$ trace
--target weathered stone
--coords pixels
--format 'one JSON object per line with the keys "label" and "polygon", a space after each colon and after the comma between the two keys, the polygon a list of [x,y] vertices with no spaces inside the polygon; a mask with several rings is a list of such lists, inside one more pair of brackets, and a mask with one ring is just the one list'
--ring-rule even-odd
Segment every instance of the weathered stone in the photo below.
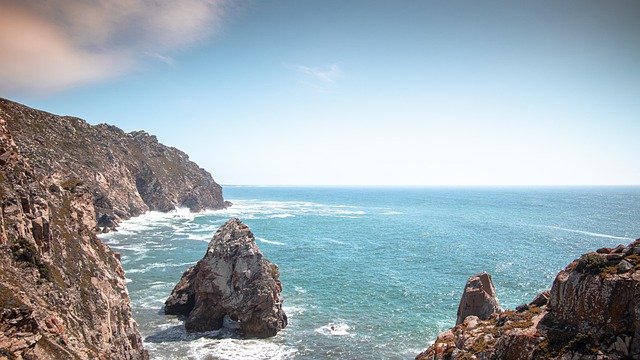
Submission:
{"label": "weathered stone", "polygon": [[549,300],[550,292],[549,290],[546,290],[541,293],[537,295],[536,296],[530,303],[529,305],[534,306],[541,307],[547,305],[547,304]]}
{"label": "weathered stone", "polygon": [[191,332],[201,332],[215,330],[222,327],[225,316],[239,323],[242,335],[261,338],[274,336],[287,325],[287,318],[282,308],[282,299],[280,295],[282,288],[279,278],[278,267],[265,259],[256,244],[254,236],[248,227],[236,218],[232,218],[218,230],[210,243],[204,258],[191,268],[187,270],[165,303],[165,313],[186,315],[185,328]]}
{"label": "weathered stone", "polygon": [[585,273],[577,271],[576,261],[558,274],[553,284],[550,295],[550,305],[555,319],[582,330],[593,330],[594,335],[632,333],[640,330],[640,304],[637,300],[640,296],[640,282],[636,280],[628,273],[603,277],[599,272]]}
{"label": "weathered stone", "polygon": [[620,273],[624,273],[629,271],[633,269],[634,267],[631,263],[625,260],[622,260],[618,265],[618,272]]}
{"label": "weathered stone", "polygon": [[617,254],[621,253],[625,250],[625,246],[621,244],[615,248],[611,250],[612,255],[613,254]]}
{"label": "weathered stone", "polygon": [[[149,210],[169,211],[179,207],[186,207],[193,211],[208,209],[220,209],[225,207],[221,188],[213,179],[209,173],[190,160],[187,154],[177,149],[160,144],[156,137],[143,131],[127,133],[114,126],[103,124],[93,126],[78,118],[54,115],[34,109],[0,98],[0,114],[9,120],[7,125],[22,153],[29,158],[37,170],[48,175],[52,182],[52,189],[60,189],[73,192],[82,187],[91,198],[99,228],[115,228],[120,220],[139,215]],[[22,202],[22,206],[28,208],[30,204]],[[6,159],[11,155],[4,153]]]}
{"label": "weathered stone", "polygon": [[0,165],[0,194],[4,210],[0,212],[0,359],[144,359],[148,357],[143,348],[142,340],[132,316],[122,268],[114,253],[94,235],[93,230],[96,226],[94,208],[91,195],[85,186],[76,183],[66,188],[58,185],[48,172],[35,171],[14,141],[7,127],[7,122],[17,121],[5,113],[3,104],[0,108],[0,154],[9,154]]}
{"label": "weathered stone", "polygon": [[467,282],[458,308],[456,324],[462,323],[467,316],[474,315],[482,320],[486,320],[492,313],[503,311],[499,304],[493,283],[489,274],[485,272],[472,276]]}
{"label": "weathered stone", "polygon": [[[536,296],[529,309],[520,312],[508,311],[491,315],[488,320],[477,322],[471,317],[439,336],[436,343],[415,358],[422,360],[467,359],[611,359],[640,358],[640,270],[633,271],[640,263],[640,259],[633,255],[633,249],[640,245],[640,240],[636,240],[632,245],[615,248],[624,250],[610,253],[602,250],[584,255],[572,263],[557,275],[551,290]],[[610,255],[624,255],[624,259],[618,261],[617,266],[611,265],[605,258]],[[610,271],[617,269],[629,269],[626,271]]]}

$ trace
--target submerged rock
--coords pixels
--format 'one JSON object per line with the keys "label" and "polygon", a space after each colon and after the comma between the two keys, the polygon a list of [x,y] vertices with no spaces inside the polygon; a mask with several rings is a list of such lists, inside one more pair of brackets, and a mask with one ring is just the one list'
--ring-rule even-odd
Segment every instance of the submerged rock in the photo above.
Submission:
{"label": "submerged rock", "polygon": [[485,322],[470,316],[462,323],[440,334],[434,344],[418,356],[417,359],[555,359],[640,359],[640,239],[627,246],[621,245],[613,249],[605,248],[584,255],[570,264],[558,274],[550,291],[546,291],[539,295],[522,311],[508,311],[492,314]]}
{"label": "submerged rock", "polygon": [[500,306],[492,280],[490,275],[485,272],[475,275],[469,278],[465,286],[463,294],[458,308],[457,315],[456,325],[462,323],[466,317],[472,315],[476,316],[481,320],[486,320],[495,312],[502,312],[503,310]]}
{"label": "submerged rock", "polygon": [[282,289],[278,267],[265,259],[255,243],[255,239],[249,227],[236,218],[232,218],[218,230],[209,244],[204,258],[187,270],[168,298],[165,303],[165,314],[186,315],[185,327],[188,332],[204,332],[222,328],[225,316],[239,323],[240,333],[245,336],[263,338],[274,336],[287,325],[287,318],[282,308],[282,299],[280,295]]}

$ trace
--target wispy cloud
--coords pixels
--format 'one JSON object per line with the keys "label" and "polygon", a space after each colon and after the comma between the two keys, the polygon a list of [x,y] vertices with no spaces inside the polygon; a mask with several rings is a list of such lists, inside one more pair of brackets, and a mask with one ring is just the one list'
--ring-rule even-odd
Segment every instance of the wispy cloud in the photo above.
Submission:
{"label": "wispy cloud", "polygon": [[55,2],[36,0],[2,0],[0,6],[0,91],[52,92],[118,76],[131,70],[143,59],[155,58],[170,64],[174,61],[166,54],[178,48],[193,44],[209,36],[219,28],[229,6],[229,0],[193,0],[171,1],[143,0],[68,0]]}
{"label": "wispy cloud", "polygon": [[323,68],[319,68],[303,66],[302,65],[296,66],[299,72],[310,76],[316,80],[328,83],[332,83],[342,75],[342,71],[338,65],[333,64]]}

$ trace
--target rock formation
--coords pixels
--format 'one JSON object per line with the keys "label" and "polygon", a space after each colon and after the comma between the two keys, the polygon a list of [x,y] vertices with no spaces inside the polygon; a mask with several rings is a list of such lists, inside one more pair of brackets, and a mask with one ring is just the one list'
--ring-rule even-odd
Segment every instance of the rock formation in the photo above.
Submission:
{"label": "rock formation", "polygon": [[605,248],[584,255],[570,264],[558,274],[550,291],[538,295],[531,304],[518,306],[517,310],[494,314],[484,321],[470,315],[460,324],[440,334],[434,344],[415,359],[590,359],[640,359],[640,239],[627,246],[621,245],[613,249]]}
{"label": "rock formation", "polygon": [[456,325],[461,324],[467,316],[473,315],[478,317],[481,320],[486,320],[495,312],[501,312],[503,311],[499,304],[495,289],[490,275],[485,272],[470,277],[465,286],[463,294],[458,308],[457,315]]}
{"label": "rock formation", "polygon": [[192,332],[201,332],[215,330],[222,328],[225,316],[238,322],[243,336],[263,338],[273,336],[287,325],[287,318],[282,308],[282,299],[280,295],[282,288],[279,278],[279,271],[277,265],[271,263],[263,257],[255,242],[254,236],[247,225],[233,217],[218,230],[209,244],[204,258],[187,270],[165,303],[165,314],[186,315],[185,330]]}
{"label": "rock formation", "polygon": [[8,128],[22,152],[39,172],[46,174],[56,183],[63,187],[81,183],[91,196],[99,227],[115,228],[119,220],[139,215],[149,210],[169,211],[179,207],[187,207],[193,211],[208,209],[219,209],[225,207],[221,188],[213,179],[209,173],[192,162],[185,153],[177,149],[160,144],[156,137],[141,131],[127,133],[114,126],[102,124],[93,126],[78,118],[54,115],[0,98],[0,116],[6,119]]}
{"label": "rock formation", "polygon": [[[35,168],[22,154],[23,149],[16,145],[8,129],[4,100],[0,114],[0,195],[2,210],[0,217],[0,359],[147,359],[137,327],[132,315],[123,270],[115,253],[96,237],[93,231],[96,223],[93,188],[78,180],[60,182]],[[42,132],[42,141],[46,141],[46,132]]]}

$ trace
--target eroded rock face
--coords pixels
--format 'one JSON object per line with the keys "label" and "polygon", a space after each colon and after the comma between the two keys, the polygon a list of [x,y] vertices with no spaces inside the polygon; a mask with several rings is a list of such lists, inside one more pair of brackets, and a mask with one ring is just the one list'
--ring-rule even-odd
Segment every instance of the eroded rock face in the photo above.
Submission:
{"label": "eroded rock face", "polygon": [[484,321],[470,315],[462,323],[439,335],[435,343],[416,359],[578,359],[640,359],[640,239],[626,246],[621,245],[613,249],[605,248],[586,254],[574,261],[558,274],[550,291],[546,291],[536,297],[530,304],[518,306],[518,310],[495,313]]}
{"label": "eroded rock face", "polygon": [[238,218],[232,218],[218,230],[210,243],[204,258],[191,268],[187,270],[165,303],[165,314],[186,315],[185,329],[191,332],[201,332],[221,329],[225,315],[238,322],[241,332],[244,336],[262,338],[274,336],[287,325],[287,317],[282,309],[281,286],[278,267],[265,259],[256,244],[254,236],[247,225],[243,224]]}
{"label": "eroded rock face", "polygon": [[2,208],[0,215],[0,359],[144,359],[148,357],[143,348],[142,340],[132,316],[123,270],[115,254],[93,233],[96,223],[92,192],[80,182],[69,182],[62,186],[44,174],[38,172],[22,154],[12,137],[3,118],[5,114],[0,111],[0,196]]}
{"label": "eroded rock face", "polygon": [[28,157],[37,170],[48,175],[52,181],[63,187],[82,183],[91,197],[100,229],[116,227],[119,220],[139,215],[149,210],[168,211],[185,206],[193,211],[208,209],[219,209],[225,207],[221,189],[208,172],[194,164],[185,153],[177,149],[160,144],[156,137],[141,131],[127,133],[114,126],[103,124],[93,126],[81,119],[65,116],[58,116],[34,109],[0,98],[0,115],[7,121],[7,125],[24,155]]}
{"label": "eroded rock face", "polygon": [[456,325],[462,323],[467,316],[473,315],[477,317],[481,320],[486,320],[495,312],[502,312],[503,310],[500,306],[492,280],[490,275],[485,272],[475,275],[469,278],[465,286],[464,290],[457,312],[457,316]]}

